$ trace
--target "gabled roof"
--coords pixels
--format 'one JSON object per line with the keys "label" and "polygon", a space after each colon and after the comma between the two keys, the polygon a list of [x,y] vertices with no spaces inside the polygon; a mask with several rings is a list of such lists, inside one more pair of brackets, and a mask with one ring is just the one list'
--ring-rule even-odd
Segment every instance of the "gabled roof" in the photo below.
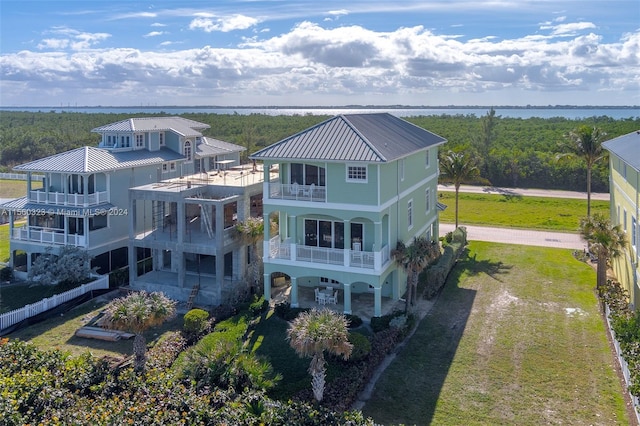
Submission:
{"label": "gabled roof", "polygon": [[221,155],[232,153],[245,151],[247,149],[242,146],[212,138],[207,137],[203,137],[196,146],[195,153],[195,157],[198,158]]}
{"label": "gabled roof", "polygon": [[60,153],[14,167],[15,171],[48,172],[85,173],[103,172],[118,169],[157,164],[169,161],[185,160],[184,156],[165,148],[156,151],[140,150],[120,152],[85,146],[80,148]]}
{"label": "gabled roof", "polygon": [[620,158],[637,171],[640,171],[640,130],[612,139],[603,143],[603,147]]}
{"label": "gabled roof", "polygon": [[167,117],[151,117],[131,118],[96,128],[91,131],[96,133],[125,132],[151,132],[170,131],[186,137],[195,136],[201,136],[199,130],[203,130],[209,128],[207,124],[179,117],[169,116]]}
{"label": "gabled roof", "polygon": [[294,159],[311,160],[367,162],[390,162],[426,148],[444,143],[446,139],[406,121],[387,113],[376,113],[372,114],[348,114],[336,116],[254,153],[249,158],[260,160],[290,160]]}

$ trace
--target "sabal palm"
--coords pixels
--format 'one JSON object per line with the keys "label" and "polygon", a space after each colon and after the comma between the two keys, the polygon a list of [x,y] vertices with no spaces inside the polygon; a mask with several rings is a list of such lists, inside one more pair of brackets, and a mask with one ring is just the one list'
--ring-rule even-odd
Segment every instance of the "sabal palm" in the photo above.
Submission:
{"label": "sabal palm", "polygon": [[250,218],[236,224],[235,228],[242,240],[251,246],[251,251],[252,257],[251,261],[252,277],[252,285],[258,286],[260,279],[262,260],[258,253],[258,242],[262,240],[264,236],[264,222],[262,218],[248,217]]}
{"label": "sabal palm", "polygon": [[287,338],[291,346],[300,357],[312,357],[309,372],[312,377],[312,388],[315,399],[320,402],[323,397],[326,371],[324,355],[325,351],[335,355],[340,355],[347,360],[351,354],[353,346],[348,339],[348,321],[345,316],[325,308],[321,310],[314,309],[300,314],[290,325],[287,331]]}
{"label": "sabal palm", "polygon": [[137,371],[144,370],[146,359],[146,341],[143,333],[151,327],[159,325],[175,316],[176,312],[176,302],[168,298],[161,292],[149,293],[143,291],[132,293],[127,296],[113,300],[105,309],[104,321],[109,326],[115,329],[129,331],[135,334],[134,341],[134,366]]}
{"label": "sabal palm", "polygon": [[598,213],[590,217],[586,217],[581,220],[580,227],[581,236],[589,243],[590,250],[597,255],[597,288],[601,289],[606,282],[607,263],[609,259],[620,256],[623,252],[626,242],[626,236],[620,225],[614,225],[603,215]]}
{"label": "sabal palm", "polygon": [[479,179],[479,170],[473,158],[469,155],[462,152],[457,152],[449,151],[441,157],[440,164],[440,168],[442,180],[453,183],[455,188],[455,226],[457,229],[459,223],[458,216],[459,194],[460,184],[473,182]]}
{"label": "sabal palm", "polygon": [[606,134],[596,127],[592,127],[584,125],[577,128],[565,135],[567,141],[566,145],[572,156],[580,157],[584,159],[587,167],[587,217],[591,216],[590,212],[591,196],[591,179],[593,166],[605,156],[606,152],[602,147],[602,143]]}
{"label": "sabal palm", "polygon": [[438,244],[430,241],[425,237],[421,236],[413,239],[412,243],[408,246],[401,241],[398,242],[396,247],[391,254],[399,266],[404,270],[407,275],[407,295],[405,305],[405,311],[408,312],[410,307],[414,304],[417,291],[417,285],[419,274],[431,260],[438,256]]}

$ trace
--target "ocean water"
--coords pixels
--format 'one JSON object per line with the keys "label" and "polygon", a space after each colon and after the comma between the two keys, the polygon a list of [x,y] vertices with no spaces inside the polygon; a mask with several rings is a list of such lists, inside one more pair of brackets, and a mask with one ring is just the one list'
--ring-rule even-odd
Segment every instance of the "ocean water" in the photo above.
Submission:
{"label": "ocean water", "polygon": [[[7,111],[45,112],[106,113],[141,113],[156,114],[160,113],[171,114],[198,113],[227,114],[238,114],[247,115],[252,114],[275,115],[325,115],[332,116],[342,114],[385,112],[401,117],[439,115],[474,115],[478,117],[485,115],[490,107],[440,107],[436,108],[410,107],[403,108],[399,107],[233,107],[219,107],[149,106],[130,106],[128,107],[0,107],[0,112]],[[545,118],[561,117],[568,119],[583,119],[593,117],[607,116],[616,119],[635,119],[640,118],[640,107],[581,107],[494,107],[497,116],[516,118],[530,118],[534,117]]]}

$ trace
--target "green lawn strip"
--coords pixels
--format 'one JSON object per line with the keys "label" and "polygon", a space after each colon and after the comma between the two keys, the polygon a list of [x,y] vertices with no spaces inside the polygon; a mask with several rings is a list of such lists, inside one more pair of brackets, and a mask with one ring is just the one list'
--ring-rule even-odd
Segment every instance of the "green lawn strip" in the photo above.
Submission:
{"label": "green lawn strip", "polygon": [[[27,185],[26,180],[0,179],[0,198],[17,198],[26,196]],[[42,188],[42,182],[34,180],[32,182],[32,189],[37,189]]]}
{"label": "green lawn strip", "polygon": [[15,285],[0,287],[0,313],[8,312],[23,307],[28,304],[32,304],[41,300],[52,296],[57,293],[61,293],[65,291],[55,286],[45,285],[35,285],[22,284],[18,285]]}
{"label": "green lawn strip", "polygon": [[[133,339],[116,341],[114,342],[76,337],[75,334],[76,330],[96,319],[108,302],[106,296],[96,298],[77,307],[62,315],[56,316],[17,331],[7,336],[11,339],[17,339],[31,342],[43,350],[55,348],[76,356],[80,355],[88,351],[97,357],[107,356],[114,357],[130,356],[133,352]],[[167,332],[181,330],[183,321],[182,316],[180,315],[174,319],[144,332],[148,344],[152,344],[160,339]]]}
{"label": "green lawn strip", "polygon": [[[0,227],[0,262],[8,262],[10,257],[9,233],[9,224],[2,224]],[[0,211],[0,214],[2,214],[2,211]]]}
{"label": "green lawn strip", "polygon": [[594,292],[595,273],[591,267],[575,260],[569,250],[473,242],[468,257],[454,269],[440,298],[406,346],[376,384],[376,391],[364,408],[364,414],[383,424],[437,424],[441,425],[510,424],[527,425],[550,424],[627,424],[625,406]]}
{"label": "green lawn strip", "polygon": [[[459,223],[463,225],[479,225],[560,231],[565,232],[577,232],[580,219],[586,215],[587,207],[586,200],[557,198],[510,196],[491,194],[481,194],[459,193]],[[446,210],[440,212],[439,217],[442,222],[449,223],[455,223],[455,192],[444,191],[439,193],[439,201],[448,206]],[[609,212],[609,201],[591,201],[592,214],[599,212],[608,216]]]}

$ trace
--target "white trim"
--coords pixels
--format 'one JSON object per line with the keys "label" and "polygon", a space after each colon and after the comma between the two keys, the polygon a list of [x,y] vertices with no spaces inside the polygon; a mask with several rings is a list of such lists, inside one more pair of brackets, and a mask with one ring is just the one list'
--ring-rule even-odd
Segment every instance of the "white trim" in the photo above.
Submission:
{"label": "white trim", "polygon": [[[345,163],[345,181],[351,183],[368,183],[368,166],[366,165],[350,163]],[[349,174],[350,169],[360,169],[364,170],[364,178],[357,178],[349,177],[350,173]]]}

